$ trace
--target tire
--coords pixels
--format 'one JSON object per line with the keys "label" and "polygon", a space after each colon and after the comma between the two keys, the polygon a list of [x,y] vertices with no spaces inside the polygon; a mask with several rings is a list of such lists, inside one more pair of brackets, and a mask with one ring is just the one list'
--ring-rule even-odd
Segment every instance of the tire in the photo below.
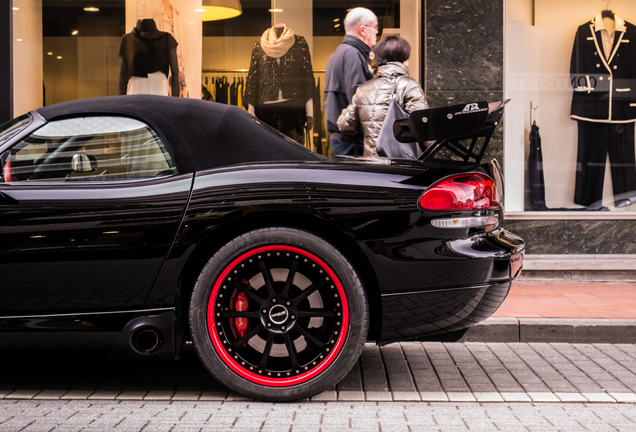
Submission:
{"label": "tire", "polygon": [[286,227],[270,227],[249,232],[234,239],[222,247],[204,267],[194,287],[190,305],[190,328],[194,347],[202,363],[217,380],[232,390],[256,399],[274,401],[290,401],[309,397],[328,389],[343,379],[356,363],[364,347],[369,325],[369,313],[366,295],[357,273],[338,250],[323,239],[305,231]]}

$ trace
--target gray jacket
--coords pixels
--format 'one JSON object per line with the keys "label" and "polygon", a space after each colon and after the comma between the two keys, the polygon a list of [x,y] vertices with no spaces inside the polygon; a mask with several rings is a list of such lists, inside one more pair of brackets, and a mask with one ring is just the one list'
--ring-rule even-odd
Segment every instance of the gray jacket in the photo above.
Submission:
{"label": "gray jacket", "polygon": [[378,69],[377,77],[365,83],[358,88],[349,106],[343,110],[337,121],[338,127],[343,134],[354,135],[361,129],[364,135],[364,156],[371,156],[376,155],[376,144],[379,133],[388,110],[392,88],[392,78],[400,77],[396,87],[396,100],[403,109],[409,113],[418,110],[427,109],[428,107],[423,90],[417,81],[408,77],[408,67],[401,62],[389,62]]}
{"label": "gray jacket", "polygon": [[[341,112],[350,102],[357,88],[364,83],[373,78],[373,74],[369,68],[367,62],[371,48],[362,41],[353,35],[345,35],[343,41],[329,58],[326,69],[324,95],[325,119],[327,131],[331,134],[330,138],[339,140],[342,138],[337,126],[337,119]],[[361,136],[348,139],[353,142],[362,142]]]}

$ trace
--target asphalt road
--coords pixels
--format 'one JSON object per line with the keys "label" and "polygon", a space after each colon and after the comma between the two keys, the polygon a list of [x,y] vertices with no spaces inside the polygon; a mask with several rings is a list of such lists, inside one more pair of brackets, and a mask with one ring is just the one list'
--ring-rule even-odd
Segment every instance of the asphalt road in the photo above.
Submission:
{"label": "asphalt road", "polygon": [[227,390],[208,375],[190,350],[180,361],[114,360],[38,355],[0,360],[0,431],[158,430],[325,431],[348,429],[370,431],[446,430],[453,431],[496,430],[513,431],[636,430],[636,344],[496,343],[403,343],[379,347],[368,344],[357,367],[336,387],[307,401],[275,404],[253,401]]}

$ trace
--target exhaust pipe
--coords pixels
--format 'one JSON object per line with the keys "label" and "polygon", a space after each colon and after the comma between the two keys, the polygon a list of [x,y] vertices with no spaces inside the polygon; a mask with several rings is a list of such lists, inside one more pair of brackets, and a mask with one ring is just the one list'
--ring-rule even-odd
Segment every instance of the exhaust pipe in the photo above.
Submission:
{"label": "exhaust pipe", "polygon": [[132,337],[132,345],[140,354],[151,354],[161,346],[162,342],[162,336],[159,330],[153,327],[142,327],[135,332]]}

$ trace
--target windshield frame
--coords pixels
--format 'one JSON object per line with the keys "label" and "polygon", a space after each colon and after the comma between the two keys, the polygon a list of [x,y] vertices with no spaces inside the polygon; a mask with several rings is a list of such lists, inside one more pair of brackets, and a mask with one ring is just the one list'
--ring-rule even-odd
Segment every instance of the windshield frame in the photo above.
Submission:
{"label": "windshield frame", "polygon": [[7,141],[29,126],[33,122],[33,118],[29,112],[12,120],[0,126],[0,146]]}

